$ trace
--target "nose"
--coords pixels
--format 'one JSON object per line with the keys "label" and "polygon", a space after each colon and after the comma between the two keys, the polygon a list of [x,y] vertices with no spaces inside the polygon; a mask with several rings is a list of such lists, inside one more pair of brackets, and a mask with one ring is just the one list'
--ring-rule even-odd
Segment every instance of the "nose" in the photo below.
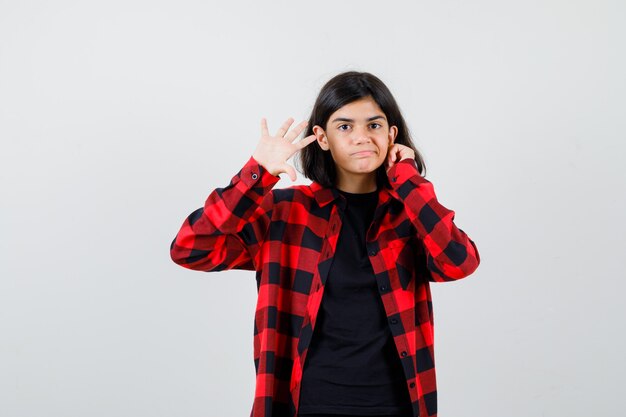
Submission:
{"label": "nose", "polygon": [[368,130],[366,125],[366,127],[355,127],[353,131],[353,137],[355,142],[358,143],[367,142],[371,141]]}

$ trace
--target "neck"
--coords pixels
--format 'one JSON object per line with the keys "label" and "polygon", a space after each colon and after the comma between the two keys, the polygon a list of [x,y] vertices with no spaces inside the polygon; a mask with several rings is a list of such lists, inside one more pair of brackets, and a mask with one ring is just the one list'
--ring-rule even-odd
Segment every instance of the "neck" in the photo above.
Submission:
{"label": "neck", "polygon": [[368,175],[356,176],[352,177],[348,180],[347,178],[337,178],[336,186],[339,190],[351,193],[366,193],[373,192],[377,190],[377,185],[376,181],[375,172]]}

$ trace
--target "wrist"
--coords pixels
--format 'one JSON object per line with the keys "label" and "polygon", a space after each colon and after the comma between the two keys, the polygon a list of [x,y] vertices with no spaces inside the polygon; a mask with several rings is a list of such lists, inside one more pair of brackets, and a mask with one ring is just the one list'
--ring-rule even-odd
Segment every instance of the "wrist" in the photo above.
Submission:
{"label": "wrist", "polygon": [[270,168],[267,163],[265,163],[262,159],[258,158],[255,154],[252,154],[252,158],[261,166],[263,167],[263,169],[272,175],[277,176],[278,176],[279,172],[276,172],[276,170]]}

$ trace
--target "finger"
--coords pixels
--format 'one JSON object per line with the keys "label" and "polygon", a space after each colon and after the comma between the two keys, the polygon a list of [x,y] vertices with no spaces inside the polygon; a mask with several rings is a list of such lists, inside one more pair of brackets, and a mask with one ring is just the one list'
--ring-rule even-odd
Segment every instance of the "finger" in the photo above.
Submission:
{"label": "finger", "polygon": [[411,149],[406,147],[402,147],[404,148],[401,148],[398,154],[398,161],[405,159],[411,158],[413,153]]}
{"label": "finger", "polygon": [[304,138],[298,142],[297,141],[296,146],[299,148],[297,149],[302,149],[310,144],[316,140],[316,136],[313,134],[309,136]]}
{"label": "finger", "polygon": [[415,159],[415,158],[412,154],[411,152],[408,152],[403,155],[402,154],[402,159]]}
{"label": "finger", "polygon": [[268,125],[267,127],[267,122],[266,118],[263,117],[261,120],[261,126],[262,136],[269,136]]}
{"label": "finger", "polygon": [[276,137],[283,137],[287,131],[290,125],[293,123],[294,119],[291,117],[289,117],[282,125],[279,129],[276,134]]}
{"label": "finger", "polygon": [[289,176],[291,178],[292,182],[296,180],[296,174],[295,169],[291,166],[287,164],[283,164],[282,166],[284,170]]}
{"label": "finger", "polygon": [[289,132],[285,138],[293,142],[293,141],[302,131],[307,125],[309,121],[302,121],[302,122]]}
{"label": "finger", "polygon": [[394,145],[394,146],[392,149],[391,157],[391,161],[394,162],[397,160],[398,156],[398,155],[401,151],[400,148]]}

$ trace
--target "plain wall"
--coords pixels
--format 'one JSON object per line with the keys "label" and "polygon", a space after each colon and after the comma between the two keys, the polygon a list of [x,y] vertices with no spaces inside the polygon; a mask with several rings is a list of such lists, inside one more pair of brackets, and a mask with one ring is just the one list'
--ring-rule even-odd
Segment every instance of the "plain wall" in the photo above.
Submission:
{"label": "plain wall", "polygon": [[[0,231],[0,415],[4,417],[248,416],[254,395],[253,322],[256,293],[254,271],[196,272],[172,263],[168,247],[187,215],[202,205],[212,189],[226,186],[252,153],[260,136],[260,117],[267,117],[271,133],[288,117],[306,120],[320,87],[334,74],[351,69],[375,73],[392,89],[422,153],[440,202],[456,212],[455,223],[476,242],[483,262],[472,276],[458,282],[432,284],[440,417],[618,416],[626,377],[624,324],[626,181],[623,160],[625,152],[625,4],[620,1],[420,1],[416,2],[332,1],[211,2],[207,1],[16,1],[0,1]],[[284,173],[277,188],[293,184]],[[300,173],[296,183],[309,183]]]}

